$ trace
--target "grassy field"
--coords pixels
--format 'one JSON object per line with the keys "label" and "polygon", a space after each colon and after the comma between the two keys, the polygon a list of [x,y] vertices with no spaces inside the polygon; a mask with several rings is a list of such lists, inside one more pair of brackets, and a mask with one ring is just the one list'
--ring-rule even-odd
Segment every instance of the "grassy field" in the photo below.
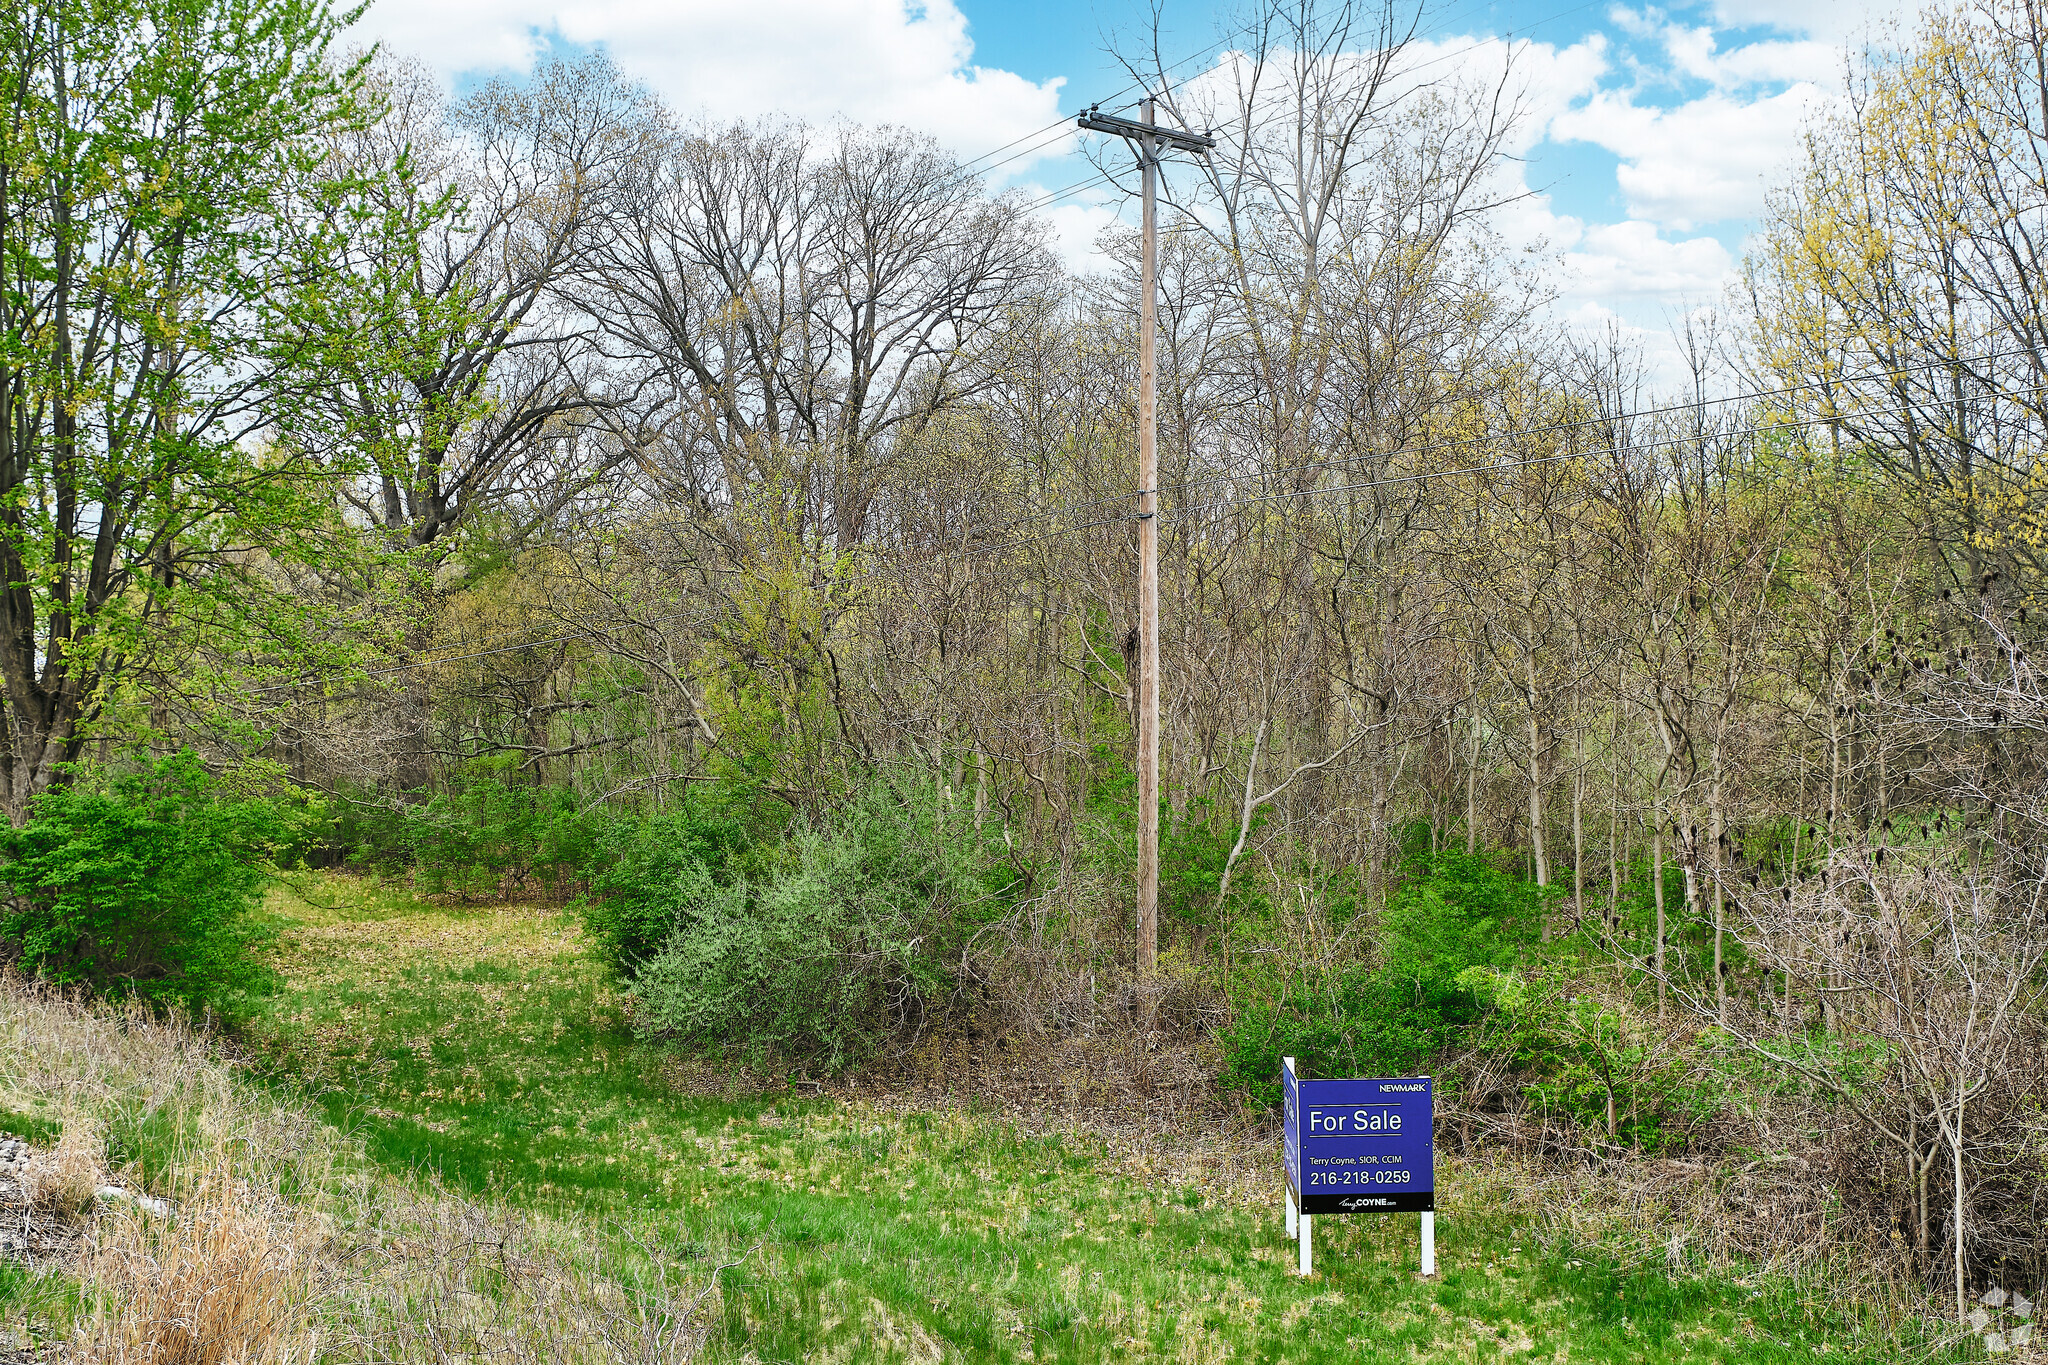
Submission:
{"label": "grassy field", "polygon": [[1277,1211],[1277,1160],[1244,1132],[1146,1133],[1075,1129],[971,1106],[936,1109],[827,1095],[704,1093],[710,1072],[631,1038],[617,996],[561,912],[532,908],[445,909],[352,877],[299,877],[272,904],[289,925],[276,953],[287,986],[244,1025],[257,1065],[360,1136],[374,1162],[628,1239],[721,1285],[715,1354],[757,1360],[1729,1361],[1897,1361],[1901,1351],[1825,1305],[1826,1296],[1779,1281],[1678,1275],[1621,1245],[1572,1244],[1527,1209],[1501,1170],[1453,1160],[1443,1167],[1437,1280],[1414,1274],[1416,1218],[1320,1219],[1315,1277],[1298,1279]]}

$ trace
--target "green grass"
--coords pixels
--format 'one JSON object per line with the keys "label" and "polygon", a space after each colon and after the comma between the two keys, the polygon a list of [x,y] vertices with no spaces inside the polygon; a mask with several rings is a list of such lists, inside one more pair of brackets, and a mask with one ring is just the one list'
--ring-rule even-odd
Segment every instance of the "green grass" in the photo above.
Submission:
{"label": "green grass", "polygon": [[63,1340],[69,1333],[83,1303],[80,1285],[64,1272],[48,1268],[32,1269],[16,1261],[0,1259],[0,1352]]}
{"label": "green grass", "polygon": [[292,923],[277,952],[287,987],[245,1022],[245,1035],[269,1075],[312,1096],[333,1122],[356,1130],[374,1161],[639,1240],[701,1273],[726,1263],[719,1353],[768,1360],[1114,1360],[1730,1362],[1897,1360],[1896,1343],[1857,1336],[1856,1323],[1781,1282],[1667,1275],[1612,1248],[1560,1246],[1484,1165],[1446,1162],[1436,1281],[1414,1275],[1416,1218],[1318,1219],[1316,1277],[1300,1280],[1279,1220],[1277,1171],[1204,1133],[1162,1145],[1106,1134],[1040,1132],[991,1112],[923,1111],[786,1093],[749,1099],[687,1093],[706,1073],[630,1037],[616,993],[558,912],[440,909],[347,877],[304,878],[273,907]]}
{"label": "green grass", "polygon": [[32,1144],[46,1146],[54,1143],[60,1135],[63,1127],[61,1116],[47,1103],[0,1089],[0,1132],[21,1138]]}

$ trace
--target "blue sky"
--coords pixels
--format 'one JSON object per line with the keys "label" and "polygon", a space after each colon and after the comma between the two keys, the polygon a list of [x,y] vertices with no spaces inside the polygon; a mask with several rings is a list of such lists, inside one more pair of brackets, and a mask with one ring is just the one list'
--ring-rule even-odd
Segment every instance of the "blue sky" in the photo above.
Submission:
{"label": "blue sky", "polygon": [[[1546,242],[1561,317],[1578,326],[1622,325],[1659,335],[1682,309],[1713,302],[1731,278],[1768,186],[1795,152],[1802,119],[1834,96],[1844,48],[1900,12],[1893,0],[1719,0],[1662,6],[1606,0],[1449,0],[1424,12],[1417,55],[1458,79],[1489,80],[1509,54],[1530,112],[1515,148],[1528,195],[1502,222],[1511,242]],[[1089,0],[467,0],[376,0],[360,30],[434,66],[452,84],[527,69],[544,54],[601,47],[685,115],[720,119],[782,113],[819,121],[838,117],[919,127],[969,158],[1021,137],[1124,87],[1129,79],[1104,48],[1149,34],[1150,6]],[[1168,0],[1162,44],[1171,58],[1204,52],[1230,31],[1239,6],[1217,0]],[[1069,136],[1027,140],[1030,153],[999,168],[998,179],[1036,192],[1064,187],[1088,174]],[[1096,234],[1125,209],[1100,194],[1081,194],[1046,210],[1071,266],[1091,269]],[[1182,79],[1197,79],[1214,55],[1181,68]]]}

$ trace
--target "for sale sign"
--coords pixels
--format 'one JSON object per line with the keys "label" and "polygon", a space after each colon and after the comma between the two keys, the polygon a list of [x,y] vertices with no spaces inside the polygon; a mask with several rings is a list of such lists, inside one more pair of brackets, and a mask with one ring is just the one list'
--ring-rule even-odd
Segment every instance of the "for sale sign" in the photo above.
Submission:
{"label": "for sale sign", "polygon": [[1368,1212],[1434,1212],[1433,1097],[1431,1077],[1302,1080],[1291,1065],[1283,1063],[1286,1175],[1300,1212],[1313,1214]]}

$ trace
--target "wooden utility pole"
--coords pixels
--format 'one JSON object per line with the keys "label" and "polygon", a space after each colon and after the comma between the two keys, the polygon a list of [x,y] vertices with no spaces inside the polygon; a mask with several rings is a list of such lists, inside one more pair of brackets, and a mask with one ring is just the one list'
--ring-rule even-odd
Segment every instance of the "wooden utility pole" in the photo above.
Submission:
{"label": "wooden utility pole", "polygon": [[1138,156],[1142,179],[1141,286],[1139,308],[1139,426],[1138,439],[1139,607],[1136,748],[1138,819],[1137,972],[1142,979],[1156,976],[1158,946],[1160,697],[1156,355],[1157,188],[1159,159],[1167,149],[1205,153],[1215,146],[1213,138],[1160,127],[1154,123],[1154,101],[1149,95],[1142,103],[1139,121],[1101,114],[1092,108],[1078,118],[1080,128],[1124,137]]}

